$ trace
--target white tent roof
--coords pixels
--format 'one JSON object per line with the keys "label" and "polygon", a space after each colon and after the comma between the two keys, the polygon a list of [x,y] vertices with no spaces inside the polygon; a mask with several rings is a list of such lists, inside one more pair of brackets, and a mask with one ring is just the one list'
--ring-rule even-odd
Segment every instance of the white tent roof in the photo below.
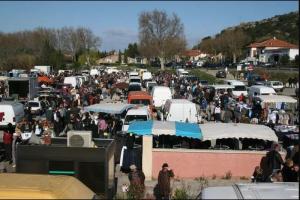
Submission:
{"label": "white tent roof", "polygon": [[272,141],[278,142],[278,138],[275,133],[272,129],[268,127],[263,125],[247,124],[240,123],[236,124],[232,123],[206,123],[208,124],[203,124],[199,125],[202,131],[203,137],[203,141],[207,140],[211,140],[229,138],[241,138],[258,139]]}
{"label": "white tent roof", "polygon": [[124,112],[126,110],[135,106],[136,105],[131,104],[115,103],[101,103],[99,104],[95,104],[85,107],[84,106],[84,111],[87,112],[100,112],[112,114],[120,114]]}
{"label": "white tent roof", "polygon": [[261,95],[256,97],[260,98],[263,101],[261,102],[268,103],[277,103],[281,102],[290,103],[297,103],[297,100],[289,96],[279,95]]}

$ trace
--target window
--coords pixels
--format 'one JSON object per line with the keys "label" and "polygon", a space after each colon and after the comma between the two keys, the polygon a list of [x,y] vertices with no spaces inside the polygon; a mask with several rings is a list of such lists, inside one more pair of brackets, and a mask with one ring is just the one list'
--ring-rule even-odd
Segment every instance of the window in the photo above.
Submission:
{"label": "window", "polygon": [[129,115],[127,116],[126,116],[124,124],[126,125],[130,125],[128,124],[134,121],[147,121],[147,116],[145,115]]}
{"label": "window", "polygon": [[233,90],[234,91],[246,91],[246,87],[244,86],[235,86]]}

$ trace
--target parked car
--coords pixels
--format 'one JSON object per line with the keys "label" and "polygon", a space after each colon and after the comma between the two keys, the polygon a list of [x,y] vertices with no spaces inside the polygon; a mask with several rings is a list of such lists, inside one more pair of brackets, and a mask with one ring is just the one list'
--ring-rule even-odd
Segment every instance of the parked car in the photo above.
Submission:
{"label": "parked car", "polygon": [[243,82],[235,80],[225,80],[225,83],[229,85],[234,86],[232,93],[235,97],[237,97],[241,95],[242,93],[245,96],[249,95],[248,94],[246,86]]}
{"label": "parked car", "polygon": [[256,95],[276,95],[276,93],[274,89],[273,88],[259,85],[254,85],[250,87],[248,93],[249,97],[254,97]]}
{"label": "parked car", "polygon": [[265,81],[265,86],[272,87],[277,93],[278,91],[282,92],[284,88],[283,83],[280,81],[267,81],[266,83]]}
{"label": "parked car", "polygon": [[220,72],[219,70],[216,74],[216,77],[219,78],[226,78],[226,72],[222,70]]}
{"label": "parked car", "polygon": [[29,100],[26,106],[26,108],[30,107],[31,109],[31,113],[34,114],[39,115],[43,114],[43,108],[41,102],[39,101],[34,100],[30,100],[30,102]]}
{"label": "parked car", "polygon": [[134,121],[144,121],[151,120],[151,115],[147,108],[147,107],[143,106],[145,107],[133,108],[129,110],[128,111],[125,117],[125,119],[122,127],[122,131],[127,132],[128,128],[130,123]]}
{"label": "parked car", "polygon": [[162,107],[165,103],[167,99],[172,99],[172,94],[170,88],[165,86],[156,86],[154,87],[153,87],[151,96],[153,97],[153,105],[156,107]]}

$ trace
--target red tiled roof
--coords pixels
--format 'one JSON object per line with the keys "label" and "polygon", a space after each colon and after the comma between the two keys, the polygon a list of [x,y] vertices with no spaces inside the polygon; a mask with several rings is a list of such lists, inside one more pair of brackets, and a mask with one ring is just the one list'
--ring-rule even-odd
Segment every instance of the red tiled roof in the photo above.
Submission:
{"label": "red tiled roof", "polygon": [[199,50],[188,50],[184,52],[183,55],[185,56],[192,57],[197,56],[201,54],[201,51]]}
{"label": "red tiled roof", "polygon": [[275,38],[271,38],[273,39],[269,39],[259,43],[253,43],[248,46],[249,47],[274,47],[291,48],[298,48],[298,46],[284,41],[283,40],[279,40]]}

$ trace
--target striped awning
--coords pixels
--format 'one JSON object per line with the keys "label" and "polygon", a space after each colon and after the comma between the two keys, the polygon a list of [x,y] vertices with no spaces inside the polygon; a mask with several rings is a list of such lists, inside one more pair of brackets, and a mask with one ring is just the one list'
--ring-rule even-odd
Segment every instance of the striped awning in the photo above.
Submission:
{"label": "striped awning", "polygon": [[187,137],[197,139],[202,139],[202,133],[200,128],[198,124],[192,123],[175,122],[165,121],[137,121],[130,123],[130,124],[127,132],[139,135],[172,135],[176,136]]}

